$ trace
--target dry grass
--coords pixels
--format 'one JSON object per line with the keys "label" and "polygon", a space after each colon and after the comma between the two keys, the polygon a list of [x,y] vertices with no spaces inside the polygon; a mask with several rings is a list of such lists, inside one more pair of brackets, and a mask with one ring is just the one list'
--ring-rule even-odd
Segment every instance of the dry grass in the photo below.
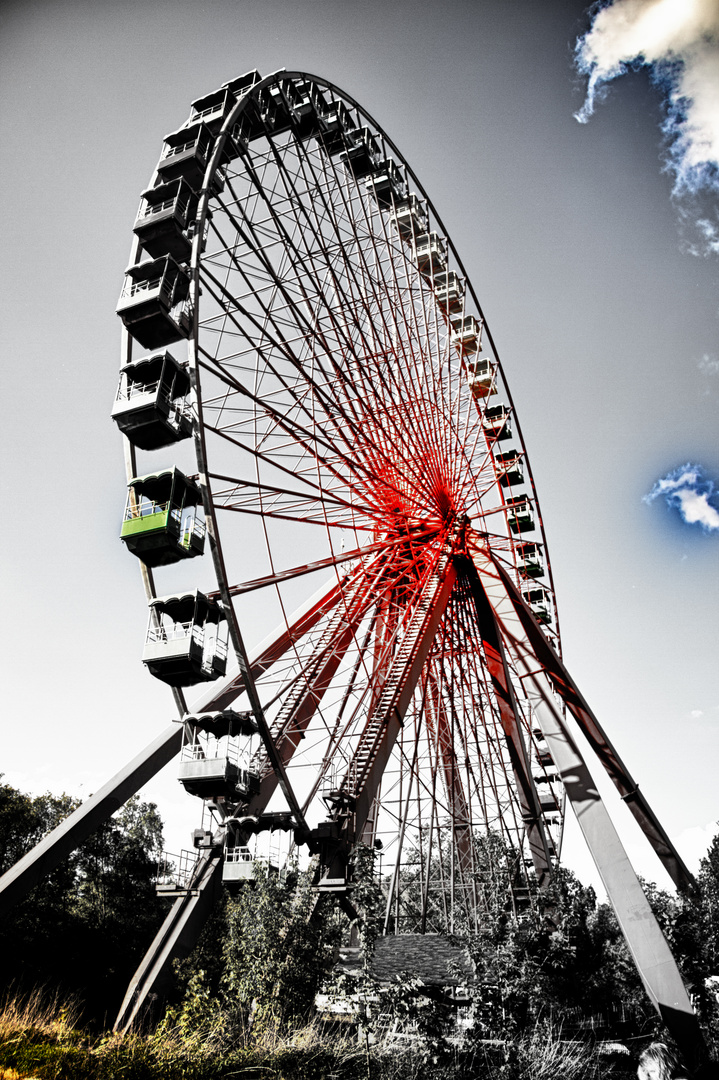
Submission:
{"label": "dry grass", "polygon": [[[349,1031],[331,1030],[319,1019],[291,1027],[270,1019],[256,1020],[250,1032],[238,1022],[230,1030],[222,1025],[219,1015],[209,1008],[203,1023],[183,1024],[179,1015],[171,1016],[151,1034],[89,1036],[78,1030],[79,1004],[40,990],[29,994],[5,997],[0,1003],[0,1080],[52,1080],[57,1077],[106,1080],[122,1076],[124,1080],[218,1080],[231,1077],[318,1080],[331,1074],[343,1080],[365,1080],[369,1072],[375,1080],[415,1080],[427,1076],[449,1080],[468,1074],[461,1050],[454,1061],[432,1063],[432,1054],[423,1052],[421,1042],[402,1045],[380,1042],[371,1050],[371,1064],[366,1050]],[[500,1062],[494,1054],[481,1061],[475,1057],[471,1080],[598,1080],[601,1075],[593,1049],[583,1043],[562,1038],[561,1030],[547,1025],[537,1027],[516,1041],[498,1041]]]}
{"label": "dry grass", "polygon": [[520,1075],[527,1080],[593,1080],[600,1075],[598,1060],[593,1047],[579,1040],[563,1038],[561,1028],[547,1025],[537,1025],[531,1032],[521,1037],[516,1046],[517,1060]]}
{"label": "dry grass", "polygon": [[7,1041],[22,1034],[32,1032],[46,1037],[54,1041],[62,1041],[68,1038],[72,1032],[77,1031],[81,1014],[81,1006],[79,1001],[72,997],[60,998],[57,991],[51,992],[41,987],[26,993],[14,994],[9,990],[0,1001],[0,1040]]}

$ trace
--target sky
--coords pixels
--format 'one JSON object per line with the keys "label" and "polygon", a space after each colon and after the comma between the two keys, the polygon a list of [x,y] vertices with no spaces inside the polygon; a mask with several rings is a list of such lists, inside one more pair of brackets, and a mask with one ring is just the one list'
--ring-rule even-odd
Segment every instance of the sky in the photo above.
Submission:
{"label": "sky", "polygon": [[[688,3],[693,25],[673,25],[677,0],[619,0],[592,20],[584,4],[567,0],[452,0],[441,5],[405,0],[217,0],[213,2],[116,0],[112,5],[79,0],[23,0],[0,8],[1,296],[3,498],[8,514],[3,540],[2,706],[4,735],[0,766],[6,781],[32,793],[63,790],[86,798],[174,718],[169,690],[149,677],[140,660],[147,613],[137,565],[118,539],[125,487],[121,438],[109,418],[120,359],[120,324],[115,314],[140,193],[150,180],[164,135],[184,123],[190,101],[249,69],[303,69],[334,82],[362,104],[394,140],[432,198],[475,286],[511,386],[540,498],[554,574],[566,664],[681,852],[695,870],[719,820],[719,666],[716,662],[719,530],[716,525],[719,273],[714,103],[711,64],[718,20],[716,0]],[[179,786],[172,765],[142,792],[160,805],[170,850],[187,846],[199,807]],[[639,873],[664,885],[668,879],[611,789],[609,806]],[[572,821],[568,823],[564,857],[585,881],[597,881]]]}

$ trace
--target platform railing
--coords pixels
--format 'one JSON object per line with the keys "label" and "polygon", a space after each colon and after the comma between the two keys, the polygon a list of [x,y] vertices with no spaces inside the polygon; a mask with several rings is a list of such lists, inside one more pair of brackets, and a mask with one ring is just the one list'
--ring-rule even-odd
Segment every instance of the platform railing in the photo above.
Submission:
{"label": "platform railing", "polygon": [[173,197],[165,200],[159,203],[150,203],[144,200],[137,218],[145,218],[174,207],[177,201],[177,197]]}
{"label": "platform railing", "polygon": [[145,279],[137,281],[127,277],[123,292],[123,297],[132,297],[142,292],[163,291],[170,293],[170,285],[164,282],[164,274],[154,278]]}
{"label": "platform railing", "polygon": [[163,851],[158,859],[155,880],[156,886],[174,887],[182,889],[189,888],[199,859],[199,852],[192,850],[183,849],[178,855]]}
{"label": "platform railing", "polygon": [[225,862],[231,863],[252,862],[254,857],[247,846],[238,846],[234,847],[226,848],[224,855]]}
{"label": "platform railing", "polygon": [[[166,513],[170,505],[169,501],[162,503],[149,499],[145,496],[141,496],[139,502],[131,492],[126,505],[124,520],[131,520],[147,516]],[[173,510],[172,515],[174,516],[176,512]]]}
{"label": "platform railing", "polygon": [[146,643],[161,643],[188,637],[192,637],[201,647],[204,642],[204,629],[191,620],[187,622],[176,622],[170,628],[163,624],[158,626],[150,625],[147,632]]}
{"label": "platform railing", "polygon": [[199,139],[196,137],[178,145],[177,146],[167,147],[162,156],[162,161],[180,154],[195,147],[199,143]]}

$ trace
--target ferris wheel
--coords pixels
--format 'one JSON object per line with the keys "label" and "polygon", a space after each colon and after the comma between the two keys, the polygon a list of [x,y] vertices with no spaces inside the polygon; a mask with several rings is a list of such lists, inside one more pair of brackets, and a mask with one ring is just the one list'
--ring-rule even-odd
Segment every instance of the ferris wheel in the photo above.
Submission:
{"label": "ferris wheel", "polygon": [[194,101],[187,122],[164,138],[158,165],[141,199],[118,312],[123,322],[123,359],[113,417],[124,435],[128,490],[121,536],[140,565],[149,607],[143,662],[174,694],[178,720],[0,881],[0,905],[16,898],[179,751],[181,782],[204,808],[192,858],[176,867],[166,890],[176,900],[123,1002],[117,1026],[129,1025],[177,956],[190,949],[223,883],[235,889],[252,874],[252,844],[279,830],[316,856],[317,898],[333,896],[353,918],[354,860],[359,844],[379,851],[386,902],[383,933],[453,933],[477,930],[501,868],[507,909],[519,915],[530,901],[529,879],[548,885],[561,853],[565,801],[571,802],[648,991],[664,1018],[675,1017],[677,1039],[696,1028],[691,1003],[583,758],[576,732],[581,731],[677,885],[692,878],[563,662],[550,561],[529,459],[511,394],[484,316],[453,242],[411,167],[366,110],[333,84],[306,73],[281,71],[263,79],[255,70]]}
{"label": "ferris wheel", "polygon": [[[481,623],[485,603],[471,552],[477,545],[498,560],[557,652],[559,631],[546,544],[529,461],[511,396],[479,303],[435,209],[396,147],[362,108],[330,84],[297,72],[261,78],[253,72],[194,102],[187,124],[167,137],[152,184],[143,194],[119,312],[126,329],[126,354],[114,416],[127,437],[129,492],[122,538],[143,563],[151,611],[144,660],[151,672],[174,688],[188,728],[180,774],[189,790],[208,799],[227,819],[224,879],[248,870],[233,854],[253,832],[285,819],[321,858],[316,887],[348,898],[352,887],[352,847],[360,841],[380,849],[390,880],[385,929],[448,931],[476,923],[483,906],[483,876],[495,877],[490,853],[477,848],[476,835],[496,835],[514,862],[510,902],[522,904],[528,869],[544,880],[561,848],[564,795],[554,763],[520,681],[503,670],[513,707],[502,703]],[[222,678],[227,664],[226,638],[242,672],[187,709],[181,687]],[[189,588],[157,596],[161,574],[147,570],[179,561]],[[214,578],[199,591],[194,556],[201,554],[207,529]],[[253,659],[245,649],[258,624],[271,635]],[[176,464],[185,438],[194,453],[188,472]]]}
{"label": "ferris wheel", "polygon": [[[642,971],[657,958],[634,929],[646,918],[635,888],[617,877],[616,836],[566,721],[571,712],[676,881],[689,874],[563,665],[549,558],[529,460],[511,395],[480,305],[439,215],[395,145],[361,106],[332,84],[305,73],[280,71],[264,79],[254,70],[193,103],[185,125],[165,137],[159,163],[142,197],[118,312],[124,324],[124,362],[113,416],[126,437],[128,494],[122,537],[141,563],[150,611],[143,659],[150,673],[172,687],[182,724],[180,780],[213,811],[213,828],[195,831],[196,858],[175,890],[176,904],[122,1006],[128,1017],[205,914],[220,880],[234,886],[251,874],[251,837],[284,828],[318,857],[314,888],[334,895],[352,916],[353,858],[359,843],[381,850],[387,893],[384,933],[473,930],[482,916],[498,857],[511,864],[507,900],[516,911],[528,897],[527,874],[546,885],[560,854],[565,794],[572,801]],[[188,704],[186,687],[204,686]]]}

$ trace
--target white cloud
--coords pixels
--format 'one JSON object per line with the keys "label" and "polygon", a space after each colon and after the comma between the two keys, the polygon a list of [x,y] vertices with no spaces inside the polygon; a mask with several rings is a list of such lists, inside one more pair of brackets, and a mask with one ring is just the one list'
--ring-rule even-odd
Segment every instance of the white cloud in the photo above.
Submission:
{"label": "white cloud", "polygon": [[707,218],[699,218],[696,222],[696,226],[703,240],[702,249],[702,253],[710,253],[715,254],[719,253],[719,227]]}
{"label": "white cloud", "polygon": [[719,511],[712,501],[717,495],[712,481],[704,478],[702,466],[689,463],[680,467],[657,481],[652,489],[644,498],[645,502],[650,503],[659,496],[663,496],[668,506],[677,509],[685,523],[690,525],[697,524],[706,532],[719,532]]}
{"label": "white cloud", "polygon": [[719,530],[719,511],[709,503],[707,495],[684,487],[676,492],[675,496],[678,501],[681,515],[688,524],[699,524],[708,531]]}
{"label": "white cloud", "polygon": [[[663,87],[666,95],[667,119],[663,127],[669,143],[667,166],[675,176],[674,195],[695,196],[702,190],[719,190],[719,0],[610,0],[595,13],[591,29],[576,44],[576,62],[580,71],[589,77],[584,107],[574,116],[582,123],[586,123],[605,94],[609,83],[633,66],[650,66],[654,81]],[[693,207],[692,218],[699,239],[686,247],[693,254],[719,253],[719,224],[713,210],[706,213]]]}
{"label": "white cloud", "polygon": [[700,359],[698,363],[699,370],[704,374],[709,375],[715,375],[719,374],[719,358],[713,355],[708,354],[704,354]]}

